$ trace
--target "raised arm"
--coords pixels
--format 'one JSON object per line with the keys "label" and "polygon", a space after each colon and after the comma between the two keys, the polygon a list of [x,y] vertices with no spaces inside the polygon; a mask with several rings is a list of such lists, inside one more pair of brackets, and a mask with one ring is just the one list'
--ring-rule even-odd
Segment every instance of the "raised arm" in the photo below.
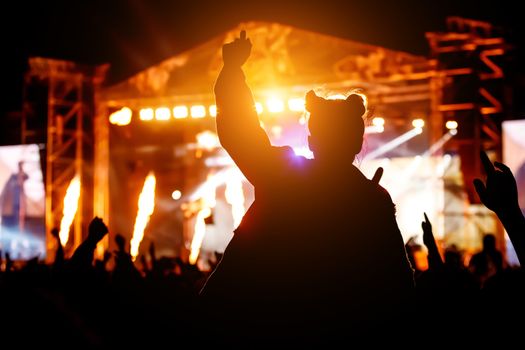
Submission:
{"label": "raised arm", "polygon": [[474,186],[483,204],[489,209],[495,212],[506,230],[511,240],[521,265],[525,264],[525,219],[519,206],[518,197],[518,191],[516,181],[510,169],[504,164],[497,162],[492,164],[485,152],[481,152],[480,156],[486,173],[486,183],[479,179],[474,179]]}
{"label": "raised arm", "polygon": [[256,183],[258,178],[264,177],[269,168],[273,152],[267,135],[260,125],[251,91],[245,81],[245,77],[241,67],[249,57],[251,49],[251,42],[246,37],[246,32],[242,31],[239,38],[223,46],[222,52],[224,64],[216,82],[214,90],[217,108],[217,130],[220,142],[244,174],[252,184]]}

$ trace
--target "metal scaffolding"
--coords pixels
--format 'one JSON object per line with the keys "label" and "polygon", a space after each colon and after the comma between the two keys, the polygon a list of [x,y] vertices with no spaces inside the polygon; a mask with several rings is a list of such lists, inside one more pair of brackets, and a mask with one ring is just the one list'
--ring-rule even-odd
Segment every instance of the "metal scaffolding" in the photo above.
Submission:
{"label": "metal scaffolding", "polygon": [[[82,231],[92,217],[93,207],[91,203],[93,196],[93,168],[92,163],[94,143],[93,138],[94,100],[95,94],[103,80],[108,66],[106,65],[94,68],[83,67],[71,62],[37,57],[29,60],[29,70],[26,75],[25,80],[22,131],[22,143],[45,143],[44,179],[45,183],[45,215],[48,259],[55,249],[55,242],[50,235],[51,228],[59,227],[64,207],[63,200],[70,181],[76,176],[80,180],[81,188],[78,206],[72,229],[73,233],[66,248],[75,249],[83,239]],[[41,130],[41,125],[47,125],[45,134]]]}

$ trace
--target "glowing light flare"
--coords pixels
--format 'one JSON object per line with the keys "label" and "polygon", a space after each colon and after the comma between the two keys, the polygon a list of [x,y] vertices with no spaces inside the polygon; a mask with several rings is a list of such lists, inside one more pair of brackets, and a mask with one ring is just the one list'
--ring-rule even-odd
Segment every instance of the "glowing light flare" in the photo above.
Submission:
{"label": "glowing light flare", "polygon": [[220,143],[218,137],[214,132],[207,130],[204,131],[196,135],[197,143],[199,147],[207,150],[211,150],[217,147],[219,147]]}
{"label": "glowing light flare", "polygon": [[284,109],[284,104],[282,100],[278,98],[274,97],[270,97],[272,98],[267,99],[266,104],[269,112],[272,113],[279,113],[283,111]]}
{"label": "glowing light flare", "polygon": [[142,242],[144,235],[144,231],[149,221],[151,215],[153,214],[155,205],[155,196],[156,178],[152,172],[150,172],[145,179],[143,187],[138,200],[138,210],[134,226],[133,235],[130,244],[130,253],[134,261],[138,255],[140,243]]}
{"label": "glowing light flare", "polygon": [[126,107],[124,107],[119,110],[112,113],[109,117],[109,122],[112,124],[120,126],[124,126],[130,124],[132,116],[132,112],[130,108]]}
{"label": "glowing light flare", "polygon": [[418,119],[414,119],[412,122],[412,126],[417,129],[422,129],[424,127],[425,123],[425,121],[423,119],[419,118]]}
{"label": "glowing light flare", "polygon": [[382,155],[388,152],[402,144],[408,141],[421,133],[421,128],[414,128],[397,137],[379,147],[373,151],[365,155],[365,159],[369,160],[377,158]]}
{"label": "glowing light flare", "polygon": [[206,115],[206,108],[202,105],[193,105],[190,110],[191,116],[192,118],[197,119],[204,118]]}
{"label": "glowing light flare", "polygon": [[70,228],[75,216],[78,207],[78,203],[80,196],[81,184],[78,175],[71,180],[66,192],[63,202],[63,216],[61,220],[59,235],[60,241],[63,246],[68,242],[69,238],[69,234]]}
{"label": "glowing light flare", "polygon": [[166,121],[170,119],[170,109],[166,107],[160,107],[155,110],[155,119],[161,121]]}
{"label": "glowing light flare", "polygon": [[173,115],[175,119],[183,119],[188,117],[188,109],[186,106],[182,106],[175,106],[173,109]]}
{"label": "glowing light flare", "polygon": [[216,105],[210,105],[208,111],[209,111],[209,115],[212,117],[216,117],[217,115],[217,109]]}
{"label": "glowing light flare", "polygon": [[194,229],[194,233],[190,248],[189,263],[193,265],[197,263],[198,257],[200,253],[200,249],[205,236],[206,226],[205,219],[211,216],[211,208],[204,208],[197,213]]}
{"label": "glowing light flare", "polygon": [[372,125],[378,127],[383,126],[385,125],[385,121],[384,118],[378,117],[374,117],[372,121]]}
{"label": "glowing light flare", "polygon": [[234,169],[228,179],[226,183],[225,196],[227,202],[232,206],[232,210],[233,224],[235,229],[239,225],[246,211],[244,206],[245,200],[243,189],[243,181],[241,176],[236,169]]}
{"label": "glowing light flare", "polygon": [[197,262],[200,251],[206,232],[206,226],[205,219],[212,215],[212,210],[210,210],[216,206],[216,191],[217,185],[214,181],[217,175],[209,174],[206,183],[201,189],[202,197],[200,198],[201,208],[195,218],[194,232],[190,248],[189,262],[193,265]]}
{"label": "glowing light flare", "polygon": [[305,100],[302,98],[293,98],[288,100],[288,106],[289,110],[299,112],[303,112],[305,109]]}
{"label": "glowing light flare", "polygon": [[447,121],[445,125],[447,129],[452,130],[456,130],[458,127],[458,122],[454,120],[450,120],[448,121]]}
{"label": "glowing light flare", "polygon": [[171,194],[173,200],[179,200],[182,196],[182,192],[180,190],[176,190],[172,192],[172,196]]}
{"label": "glowing light flare", "polygon": [[144,108],[139,111],[139,119],[143,121],[148,121],[153,120],[154,116],[154,110],[151,108]]}

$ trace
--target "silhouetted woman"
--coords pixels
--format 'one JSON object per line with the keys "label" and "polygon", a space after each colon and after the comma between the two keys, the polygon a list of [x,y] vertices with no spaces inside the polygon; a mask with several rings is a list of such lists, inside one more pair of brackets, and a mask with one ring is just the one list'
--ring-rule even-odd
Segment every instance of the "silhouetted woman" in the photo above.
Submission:
{"label": "silhouetted woman", "polygon": [[273,147],[259,123],[253,98],[241,68],[250,55],[251,43],[243,31],[235,41],[223,46],[224,65],[215,86],[217,110],[217,131],[222,145],[255,188],[255,201],[244,217],[218,266],[207,282],[201,294],[218,309],[216,324],[222,325],[237,337],[262,338],[322,339],[358,333],[362,329],[400,318],[413,289],[413,275],[396,221],[394,204],[386,190],[363,175],[352,163],[363,144],[365,106],[361,96],[351,93],[346,100],[325,100],[311,91],[306,96],[306,108],[310,113],[308,124],[310,149],[314,152],[315,159],[311,160],[295,155],[291,147]]}

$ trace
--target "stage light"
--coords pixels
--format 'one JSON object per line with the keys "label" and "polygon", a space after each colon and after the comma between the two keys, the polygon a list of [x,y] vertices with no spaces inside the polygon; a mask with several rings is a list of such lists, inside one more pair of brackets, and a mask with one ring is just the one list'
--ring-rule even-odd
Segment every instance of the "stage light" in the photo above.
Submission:
{"label": "stage light", "polygon": [[155,119],[161,121],[165,121],[170,119],[170,109],[166,107],[160,107],[155,110]]}
{"label": "stage light", "polygon": [[423,119],[419,118],[418,119],[414,119],[412,122],[412,126],[415,128],[423,129],[422,128],[424,127],[425,123],[425,121]]}
{"label": "stage light", "polygon": [[305,102],[303,98],[293,98],[288,100],[288,108],[292,111],[300,112],[304,111],[305,106]]}
{"label": "stage light", "polygon": [[148,121],[153,120],[154,116],[154,110],[151,108],[144,108],[139,111],[139,119],[144,121]]}
{"label": "stage light", "polygon": [[204,118],[206,115],[206,110],[204,106],[200,105],[196,105],[191,107],[191,117],[195,119]]}
{"label": "stage light", "polygon": [[259,113],[259,115],[262,114],[263,110],[263,107],[261,103],[257,102],[255,104],[256,111],[258,115]]}
{"label": "stage light", "polygon": [[422,128],[414,128],[386,143],[369,153],[364,156],[364,160],[369,160],[377,158],[382,155],[392,150],[402,144],[408,141],[416,136],[421,133]]}
{"label": "stage light", "polygon": [[196,135],[197,143],[199,147],[207,150],[211,150],[214,148],[219,147],[220,143],[218,138],[216,134],[214,132],[207,130],[204,131]]}
{"label": "stage light", "polygon": [[445,125],[447,129],[452,130],[456,130],[458,127],[458,122],[454,120],[450,120],[448,121],[447,121]]}
{"label": "stage light", "polygon": [[449,129],[449,134],[453,136],[457,135],[458,132],[457,129],[451,129],[450,131]]}
{"label": "stage light", "polygon": [[132,116],[132,112],[130,108],[126,107],[124,107],[119,110],[112,113],[109,117],[109,122],[112,124],[120,126],[124,126],[130,124]]}
{"label": "stage light", "polygon": [[372,125],[378,127],[384,127],[385,122],[384,118],[378,117],[374,117],[372,121]]}
{"label": "stage light", "polygon": [[173,108],[173,115],[175,119],[183,119],[188,117],[188,108],[185,106],[180,105]]}
{"label": "stage light", "polygon": [[182,196],[182,194],[180,190],[176,190],[172,192],[172,199],[175,200],[179,200]]}
{"label": "stage light", "polygon": [[268,111],[271,113],[278,113],[283,111],[284,109],[284,105],[283,101],[275,97],[271,97],[273,98],[269,98],[266,103],[268,108]]}
{"label": "stage light", "polygon": [[213,105],[209,106],[209,115],[212,117],[216,117],[217,113],[217,109],[216,105]]}

